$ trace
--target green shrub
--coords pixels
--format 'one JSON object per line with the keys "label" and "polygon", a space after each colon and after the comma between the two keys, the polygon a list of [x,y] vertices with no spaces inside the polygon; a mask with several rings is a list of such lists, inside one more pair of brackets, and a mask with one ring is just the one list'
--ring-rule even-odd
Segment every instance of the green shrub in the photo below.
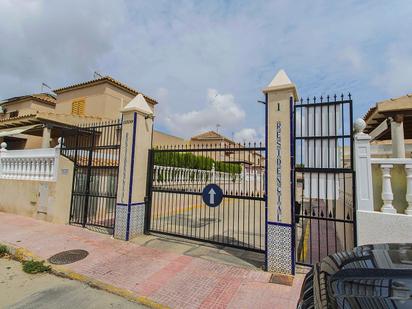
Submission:
{"label": "green shrub", "polygon": [[8,254],[8,250],[6,246],[2,245],[0,245],[0,257],[2,257],[7,254]]}
{"label": "green shrub", "polygon": [[161,166],[182,167],[191,169],[204,170],[212,170],[214,163],[216,171],[225,172],[235,174],[240,174],[242,170],[241,164],[237,163],[231,163],[216,161],[211,158],[199,155],[195,155],[191,153],[185,153],[163,152],[155,152],[154,157],[154,164]]}
{"label": "green shrub", "polygon": [[34,274],[38,273],[47,272],[51,270],[50,266],[44,265],[44,261],[36,261],[30,260],[28,261],[24,261],[23,264],[23,271],[30,274]]}

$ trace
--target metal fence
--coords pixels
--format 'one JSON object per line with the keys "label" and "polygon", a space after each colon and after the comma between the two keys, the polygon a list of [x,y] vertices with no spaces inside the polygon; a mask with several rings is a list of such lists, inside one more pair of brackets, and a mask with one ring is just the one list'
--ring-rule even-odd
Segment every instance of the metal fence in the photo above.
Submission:
{"label": "metal fence", "polygon": [[336,96],[296,102],[294,106],[294,156],[295,164],[294,183],[296,212],[295,217],[297,260],[299,264],[312,265],[328,255],[342,250],[351,249],[355,244],[355,201],[353,156],[352,101],[349,93],[348,98]]}
{"label": "metal fence", "polygon": [[[265,148],[260,144],[240,144],[223,146],[215,145],[170,146],[151,150],[149,160],[149,177],[148,192],[149,202],[147,223],[149,231],[166,234],[218,244],[242,248],[260,252],[264,251],[265,228],[264,155]],[[210,183],[216,184],[223,190],[223,201],[218,207],[208,207],[202,200],[202,190]]]}
{"label": "metal fence", "polygon": [[84,226],[93,226],[108,229],[110,233],[114,229],[118,174],[121,134],[122,124],[120,120],[106,122],[95,124],[89,124],[69,129],[64,130],[61,153],[74,162],[74,171],[71,204],[70,215],[70,223]]}

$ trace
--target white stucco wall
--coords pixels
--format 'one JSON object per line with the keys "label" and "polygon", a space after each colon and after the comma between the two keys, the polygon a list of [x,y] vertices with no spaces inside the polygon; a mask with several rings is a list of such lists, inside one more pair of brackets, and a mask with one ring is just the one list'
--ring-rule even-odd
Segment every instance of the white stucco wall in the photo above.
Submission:
{"label": "white stucco wall", "polygon": [[385,243],[412,243],[412,216],[401,214],[389,214],[380,212],[358,211],[357,212],[357,229],[358,245]]}
{"label": "white stucco wall", "polygon": [[60,224],[65,224],[69,222],[71,194],[73,175],[73,162],[60,155],[59,159],[57,175],[57,181],[16,180],[14,179],[0,179],[0,212],[12,213]]}

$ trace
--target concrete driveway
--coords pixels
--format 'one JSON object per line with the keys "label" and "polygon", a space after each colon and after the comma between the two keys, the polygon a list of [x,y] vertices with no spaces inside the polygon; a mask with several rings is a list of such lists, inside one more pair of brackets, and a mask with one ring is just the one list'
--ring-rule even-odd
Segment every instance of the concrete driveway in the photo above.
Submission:
{"label": "concrete driveway", "polygon": [[74,308],[78,309],[89,308],[148,308],[139,304],[128,301],[116,295],[103,291],[92,288],[85,284],[73,280],[61,278],[47,273],[33,275],[24,273],[20,263],[12,260],[4,259],[0,259],[0,308]]}

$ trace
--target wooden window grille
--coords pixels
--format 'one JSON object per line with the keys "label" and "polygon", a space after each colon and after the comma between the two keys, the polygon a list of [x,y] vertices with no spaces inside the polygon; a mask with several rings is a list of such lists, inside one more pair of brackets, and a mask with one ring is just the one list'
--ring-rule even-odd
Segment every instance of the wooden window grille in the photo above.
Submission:
{"label": "wooden window grille", "polygon": [[81,100],[76,100],[72,102],[72,114],[75,115],[84,115],[85,109],[85,100],[83,99]]}

